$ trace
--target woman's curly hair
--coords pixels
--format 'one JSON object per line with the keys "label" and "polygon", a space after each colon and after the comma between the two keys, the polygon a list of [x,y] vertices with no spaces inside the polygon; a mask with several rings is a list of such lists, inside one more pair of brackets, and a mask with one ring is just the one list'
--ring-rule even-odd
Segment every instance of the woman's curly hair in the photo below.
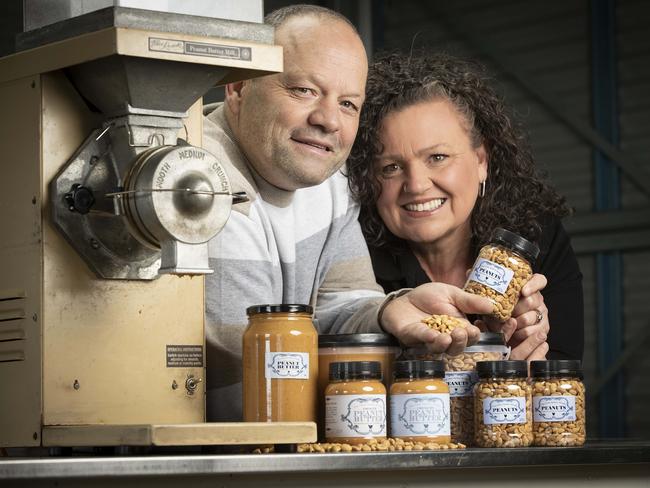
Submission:
{"label": "woman's curly hair", "polygon": [[386,227],[376,209],[376,203],[380,193],[380,180],[374,169],[374,160],[383,151],[379,142],[379,133],[383,120],[387,115],[418,103],[438,99],[449,100],[464,118],[474,148],[483,143],[489,158],[486,195],[478,199],[471,215],[472,246],[475,251],[489,240],[492,232],[497,227],[502,227],[517,233],[532,241],[539,241],[543,219],[553,216],[562,217],[569,213],[564,198],[548,185],[536,169],[527,141],[522,131],[512,123],[501,98],[490,85],[490,79],[481,65],[440,53],[422,53],[406,56],[400,52],[379,56],[369,69],[366,99],[361,116],[358,134],[347,163],[350,191],[361,207],[360,223],[369,245],[378,248],[385,247],[395,250],[404,249],[407,244],[392,234]]}

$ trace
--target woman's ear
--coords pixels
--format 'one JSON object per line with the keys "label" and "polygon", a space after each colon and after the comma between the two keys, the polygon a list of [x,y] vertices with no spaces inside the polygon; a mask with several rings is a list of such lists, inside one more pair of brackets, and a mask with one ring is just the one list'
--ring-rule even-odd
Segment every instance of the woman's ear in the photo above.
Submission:
{"label": "woman's ear", "polygon": [[485,181],[488,176],[488,169],[489,161],[487,152],[483,143],[476,150],[477,159],[478,165],[478,169],[479,181]]}
{"label": "woman's ear", "polygon": [[225,102],[230,112],[235,115],[238,115],[241,107],[242,99],[242,94],[246,81],[240,81],[238,82],[232,83],[225,85]]}

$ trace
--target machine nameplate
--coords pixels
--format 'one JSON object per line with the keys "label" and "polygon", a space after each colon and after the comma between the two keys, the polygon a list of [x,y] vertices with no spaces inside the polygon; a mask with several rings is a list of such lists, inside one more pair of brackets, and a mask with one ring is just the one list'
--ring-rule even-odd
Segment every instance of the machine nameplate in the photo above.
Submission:
{"label": "machine nameplate", "polygon": [[166,367],[203,367],[203,346],[199,345],[166,345]]}
{"label": "machine nameplate", "polygon": [[196,55],[245,61],[252,61],[252,51],[250,47],[226,45],[211,43],[183,41],[185,40],[157,38],[149,37],[149,51],[166,52],[178,54]]}

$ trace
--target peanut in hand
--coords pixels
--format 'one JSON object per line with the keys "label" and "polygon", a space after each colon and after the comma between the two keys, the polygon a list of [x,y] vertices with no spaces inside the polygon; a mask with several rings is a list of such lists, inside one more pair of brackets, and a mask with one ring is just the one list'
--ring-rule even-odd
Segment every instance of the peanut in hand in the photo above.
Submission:
{"label": "peanut in hand", "polygon": [[466,324],[464,320],[454,317],[447,315],[432,315],[422,320],[422,322],[432,329],[442,333],[449,333],[456,328],[465,328]]}

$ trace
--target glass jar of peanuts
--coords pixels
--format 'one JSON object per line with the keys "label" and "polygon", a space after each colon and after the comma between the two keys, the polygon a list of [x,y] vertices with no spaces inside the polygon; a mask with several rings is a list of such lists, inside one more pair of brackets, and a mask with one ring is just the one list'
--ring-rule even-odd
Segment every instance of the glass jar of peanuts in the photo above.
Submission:
{"label": "glass jar of peanuts", "polygon": [[449,387],[451,415],[451,436],[452,442],[468,445],[474,445],[474,394],[473,389],[478,379],[476,371],[476,363],[480,361],[497,360],[503,360],[508,358],[511,349],[506,344],[504,333],[482,332],[476,344],[466,347],[462,353],[456,356],[442,355],[445,366],[445,380]]}
{"label": "glass jar of peanuts", "polygon": [[533,436],[532,429],[531,386],[527,380],[528,366],[526,361],[483,361],[476,364],[479,379],[474,388],[474,408],[475,442],[478,447],[526,447],[532,444]]}
{"label": "glass jar of peanuts", "polygon": [[465,284],[464,290],[471,293],[487,297],[495,304],[491,316],[500,321],[506,321],[511,315],[512,311],[518,300],[522,288],[533,275],[532,266],[539,253],[539,247],[535,244],[512,232],[498,227],[494,233],[490,243],[482,247]]}
{"label": "glass jar of peanuts", "polygon": [[450,443],[450,422],[449,389],[444,380],[444,363],[440,361],[418,360],[409,360],[395,362],[395,377],[390,389],[391,437],[409,441],[444,443]]}
{"label": "glass jar of peanuts", "polygon": [[532,382],[533,418],[533,432],[534,436],[533,445],[538,446],[580,446],[584,444],[586,435],[585,423],[585,389],[582,379],[582,371],[581,362],[577,360],[551,360],[547,361],[532,361],[530,366]]}
{"label": "glass jar of peanuts", "polygon": [[330,362],[330,383],[325,391],[325,438],[327,442],[344,443],[352,445],[363,444],[373,439],[378,440],[386,440],[386,389],[382,382],[381,363],[377,361]]}

